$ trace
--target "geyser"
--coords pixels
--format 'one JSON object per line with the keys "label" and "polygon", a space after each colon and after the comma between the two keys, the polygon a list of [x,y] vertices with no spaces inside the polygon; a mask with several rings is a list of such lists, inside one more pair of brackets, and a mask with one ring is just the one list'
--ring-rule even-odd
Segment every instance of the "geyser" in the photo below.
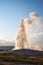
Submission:
{"label": "geyser", "polygon": [[[41,39],[39,39],[37,40],[36,38],[39,38],[40,36],[43,36],[42,34],[40,34],[40,36],[38,35],[39,33],[43,33],[43,22],[41,22],[39,15],[34,12],[32,12],[29,14],[29,18],[24,18],[24,19],[22,19],[21,23],[20,23],[19,29],[17,34],[17,37],[16,37],[16,45],[15,45],[15,48],[13,48],[14,51],[15,49],[34,49],[34,50],[42,50],[43,47],[43,41],[42,41],[42,46],[41,43],[39,43],[39,42]],[[39,40],[39,41],[38,40]]]}
{"label": "geyser", "polygon": [[18,33],[16,39],[16,44],[14,49],[19,49],[28,48],[28,44],[27,37],[26,33],[27,31],[25,27],[25,23],[27,23],[26,20],[25,22],[23,18],[19,27]]}

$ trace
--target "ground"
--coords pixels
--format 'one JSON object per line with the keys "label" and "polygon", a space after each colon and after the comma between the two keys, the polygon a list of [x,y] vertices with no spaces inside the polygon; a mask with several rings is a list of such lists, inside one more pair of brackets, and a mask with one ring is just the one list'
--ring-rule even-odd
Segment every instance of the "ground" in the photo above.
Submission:
{"label": "ground", "polygon": [[2,51],[0,53],[0,65],[43,65],[43,52],[35,54],[23,53],[17,52],[13,51],[15,52]]}

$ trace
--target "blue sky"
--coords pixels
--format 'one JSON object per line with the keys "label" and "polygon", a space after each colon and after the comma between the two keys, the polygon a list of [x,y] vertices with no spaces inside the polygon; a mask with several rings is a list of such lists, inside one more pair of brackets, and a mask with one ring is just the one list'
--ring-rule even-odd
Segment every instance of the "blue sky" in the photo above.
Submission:
{"label": "blue sky", "polygon": [[35,11],[33,12],[37,12],[42,18],[43,16],[43,0],[0,0],[0,39],[5,39],[14,40],[16,36],[18,30],[19,24],[22,18],[26,18],[29,17],[29,13]]}

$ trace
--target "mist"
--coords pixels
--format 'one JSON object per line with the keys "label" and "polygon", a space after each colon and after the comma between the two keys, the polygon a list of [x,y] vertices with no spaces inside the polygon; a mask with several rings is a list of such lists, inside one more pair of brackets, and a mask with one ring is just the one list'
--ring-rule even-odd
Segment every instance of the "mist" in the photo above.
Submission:
{"label": "mist", "polygon": [[19,26],[18,32],[16,38],[16,44],[14,49],[13,47],[13,51],[15,49],[24,49],[22,48],[28,49],[41,50],[43,50],[43,21],[42,21],[40,16],[35,12],[32,12],[30,13],[28,18],[23,18]]}

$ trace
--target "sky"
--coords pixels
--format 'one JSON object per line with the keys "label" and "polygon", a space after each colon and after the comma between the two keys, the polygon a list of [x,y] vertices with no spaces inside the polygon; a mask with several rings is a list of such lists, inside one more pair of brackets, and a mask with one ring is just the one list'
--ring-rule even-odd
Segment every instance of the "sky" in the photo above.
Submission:
{"label": "sky", "polygon": [[37,12],[43,19],[43,0],[0,0],[0,40],[6,39],[11,41],[14,40],[15,40],[16,36],[19,26],[20,22],[21,22],[22,18],[26,18],[29,17],[29,13],[32,12]]}

